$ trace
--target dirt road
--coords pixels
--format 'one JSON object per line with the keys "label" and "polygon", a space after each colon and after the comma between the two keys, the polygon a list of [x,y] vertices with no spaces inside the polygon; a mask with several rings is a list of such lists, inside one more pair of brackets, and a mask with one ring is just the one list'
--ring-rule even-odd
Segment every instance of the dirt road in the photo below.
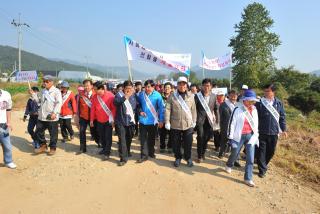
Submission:
{"label": "dirt road", "polygon": [[[243,168],[239,170],[235,169],[231,175],[227,174],[222,170],[227,159],[219,160],[212,150],[208,151],[209,156],[203,164],[197,164],[192,168],[188,168],[184,163],[179,169],[172,167],[173,156],[168,154],[157,154],[157,159],[141,164],[134,163],[139,156],[140,147],[135,140],[133,144],[133,156],[125,167],[117,167],[118,154],[116,142],[118,138],[114,137],[113,150],[111,160],[103,162],[97,154],[98,150],[94,142],[89,142],[87,154],[75,155],[79,148],[79,138],[65,144],[59,143],[56,155],[50,157],[45,154],[34,155],[30,137],[26,132],[26,124],[21,119],[23,112],[15,111],[12,116],[14,127],[11,137],[13,148],[13,156],[18,167],[15,171],[0,165],[0,214],[23,213],[151,213],[273,213],[320,213],[320,194],[310,188],[296,183],[293,178],[281,176],[278,169],[272,167],[266,178],[260,179],[255,173],[254,180],[257,186],[253,189],[243,184]],[[193,155],[197,154],[194,147]]]}

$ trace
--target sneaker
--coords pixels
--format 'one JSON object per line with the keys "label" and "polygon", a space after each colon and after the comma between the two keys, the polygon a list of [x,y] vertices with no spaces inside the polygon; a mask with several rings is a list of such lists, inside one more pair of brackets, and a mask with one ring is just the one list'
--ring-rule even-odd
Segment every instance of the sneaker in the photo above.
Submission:
{"label": "sneaker", "polygon": [[148,156],[151,158],[156,159],[156,155],[154,154]]}
{"label": "sneaker", "polygon": [[50,148],[50,150],[48,154],[50,156],[54,155],[56,151],[56,148]]}
{"label": "sneaker", "polygon": [[219,154],[218,157],[220,159],[224,158],[223,157],[223,154]]}
{"label": "sneaker", "polygon": [[106,153],[105,150],[102,149],[101,152],[100,150],[98,154],[100,155],[104,155]]}
{"label": "sneaker", "polygon": [[11,169],[15,169],[17,167],[15,163],[11,162],[11,163],[6,164],[6,168],[7,167]]}
{"label": "sneaker", "polygon": [[259,171],[258,175],[260,178],[264,178],[266,175],[266,173],[260,173]]}
{"label": "sneaker", "polygon": [[231,174],[232,170],[230,167],[226,166],[225,169],[225,171],[229,174]]}
{"label": "sneaker", "polygon": [[41,153],[46,152],[47,148],[47,145],[46,144],[42,144],[39,148],[37,148],[34,150],[36,154],[40,154]]}
{"label": "sneaker", "polygon": [[191,159],[190,158],[187,162],[187,166],[189,167],[193,167],[194,164],[193,163]]}
{"label": "sneaker", "polygon": [[126,161],[119,161],[118,166],[124,166],[126,163]]}
{"label": "sneaker", "polygon": [[141,158],[137,160],[137,163],[142,163],[148,160],[148,158]]}
{"label": "sneaker", "polygon": [[253,181],[251,180],[245,180],[245,184],[249,186],[250,187],[254,187],[255,185]]}
{"label": "sneaker", "polygon": [[173,165],[176,167],[179,167],[181,162],[181,159],[177,159],[175,160]]}
{"label": "sneaker", "polygon": [[241,166],[239,162],[237,160],[234,164],[234,166],[240,168]]}

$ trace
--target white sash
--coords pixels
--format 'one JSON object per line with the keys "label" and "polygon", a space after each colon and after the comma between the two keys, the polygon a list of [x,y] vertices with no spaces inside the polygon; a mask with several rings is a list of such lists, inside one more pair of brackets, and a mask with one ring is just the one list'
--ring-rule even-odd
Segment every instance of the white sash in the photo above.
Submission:
{"label": "white sash", "polygon": [[159,120],[158,119],[157,113],[154,107],[149,98],[146,94],[147,93],[143,92],[143,96],[145,100],[147,108],[150,110],[154,118],[154,125],[158,123]]}
{"label": "white sash", "polygon": [[45,89],[43,92],[44,97],[49,101],[53,103],[55,103],[55,99],[50,95],[48,90]]}
{"label": "white sash", "polygon": [[62,101],[63,99],[62,106],[63,106],[65,102],[66,102],[69,97],[71,93],[71,91],[68,91],[64,96],[63,94]]}
{"label": "white sash", "polygon": [[91,108],[92,104],[90,100],[91,99],[89,99],[85,96],[81,96],[88,107]]}
{"label": "white sash", "polygon": [[189,118],[189,120],[190,118],[192,122],[193,120],[190,108],[188,107],[186,103],[183,99],[178,93],[176,90],[174,93],[174,95],[178,102]]}
{"label": "white sash", "polygon": [[225,102],[227,106],[228,106],[231,111],[232,113],[233,111],[236,106],[236,105],[232,103],[229,99],[226,99]]}
{"label": "white sash", "polygon": [[253,145],[257,144],[258,145],[259,143],[258,136],[256,132],[256,127],[254,123],[254,120],[252,116],[245,106],[243,104],[241,107],[242,111],[243,110],[245,117],[247,120],[250,126],[253,131],[253,134],[250,139],[248,143],[249,144]]}
{"label": "white sash", "polygon": [[198,92],[197,95],[202,106],[206,112],[207,116],[207,117],[212,128],[216,127],[215,126],[214,122],[215,120],[215,118],[214,113],[213,115],[210,109],[201,92]]}
{"label": "white sash", "polygon": [[[134,122],[132,123],[136,124],[135,121],[134,113],[131,105],[128,99],[126,99],[124,103],[126,108],[126,114],[130,116],[131,119],[130,122]],[[123,97],[124,94],[121,92],[119,92],[120,97]]]}
{"label": "white sash", "polygon": [[282,130],[281,130],[279,122],[280,116],[278,112],[265,98],[261,98],[261,101],[262,103],[272,115],[274,117],[278,124],[280,134],[281,132],[282,134]]}
{"label": "white sash", "polygon": [[108,107],[104,102],[99,95],[97,95],[97,99],[98,99],[100,105],[108,116],[109,117],[109,121],[111,124],[114,120],[113,119],[112,113]]}

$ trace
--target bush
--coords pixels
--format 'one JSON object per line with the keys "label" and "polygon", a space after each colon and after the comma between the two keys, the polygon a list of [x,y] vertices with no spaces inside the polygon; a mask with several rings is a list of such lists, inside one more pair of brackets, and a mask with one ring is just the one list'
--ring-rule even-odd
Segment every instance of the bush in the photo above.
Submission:
{"label": "bush", "polygon": [[315,79],[312,83],[311,82],[310,88],[312,91],[316,91],[316,92],[320,93],[320,78]]}
{"label": "bush", "polygon": [[273,83],[275,84],[277,89],[276,91],[276,95],[279,99],[283,101],[287,99],[288,99],[288,94],[286,90],[281,83],[277,82]]}
{"label": "bush", "polygon": [[302,90],[304,91],[300,91],[289,97],[288,100],[289,104],[296,108],[305,114],[308,115],[314,110],[320,111],[320,93],[315,92],[310,90]]}

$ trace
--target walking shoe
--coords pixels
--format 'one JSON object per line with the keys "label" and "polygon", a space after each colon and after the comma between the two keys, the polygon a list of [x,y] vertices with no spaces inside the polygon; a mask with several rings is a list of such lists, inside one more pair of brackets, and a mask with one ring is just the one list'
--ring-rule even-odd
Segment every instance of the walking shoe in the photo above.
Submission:
{"label": "walking shoe", "polygon": [[37,148],[34,150],[36,154],[40,154],[41,153],[46,152],[47,148],[47,145],[46,144],[42,144],[39,148]]}
{"label": "walking shoe", "polygon": [[156,155],[154,154],[148,156],[151,158],[156,159]]}
{"label": "walking shoe", "polygon": [[102,159],[105,161],[110,159],[110,156],[108,155],[103,155]]}
{"label": "walking shoe", "polygon": [[232,170],[230,167],[226,166],[225,169],[225,171],[229,174],[231,174]]}
{"label": "walking shoe", "polygon": [[5,166],[11,169],[15,169],[17,167],[15,163],[11,162],[12,163],[5,164]]}
{"label": "walking shoe", "polygon": [[177,159],[175,160],[173,165],[176,167],[179,167],[181,162],[181,159]]}
{"label": "walking shoe", "polygon": [[223,154],[219,154],[218,157],[220,159],[224,158],[223,157]]}
{"label": "walking shoe", "polygon": [[67,143],[65,142],[69,139],[63,139],[62,138],[61,143]]}
{"label": "walking shoe", "polygon": [[260,178],[264,178],[266,175],[266,173],[259,172],[258,175]]}
{"label": "walking shoe", "polygon": [[50,156],[54,155],[56,151],[56,148],[50,148],[50,150],[48,154]]}
{"label": "walking shoe", "polygon": [[194,164],[193,163],[191,159],[190,158],[187,162],[187,166],[189,167],[193,167]]}
{"label": "walking shoe", "polygon": [[100,155],[104,155],[106,153],[105,150],[101,149],[103,150],[100,150],[98,154]]}
{"label": "walking shoe", "polygon": [[254,187],[255,185],[253,181],[251,180],[245,180],[245,184],[249,186],[250,187]]}
{"label": "walking shoe", "polygon": [[118,166],[124,166],[126,163],[126,161],[119,161]]}
{"label": "walking shoe", "polygon": [[240,168],[241,166],[239,162],[237,160],[234,164],[234,166]]}
{"label": "walking shoe", "polygon": [[203,159],[202,158],[198,158],[194,161],[197,163],[199,163],[203,162]]}
{"label": "walking shoe", "polygon": [[141,158],[137,160],[137,163],[142,163],[148,160],[148,158],[144,157],[146,158]]}

